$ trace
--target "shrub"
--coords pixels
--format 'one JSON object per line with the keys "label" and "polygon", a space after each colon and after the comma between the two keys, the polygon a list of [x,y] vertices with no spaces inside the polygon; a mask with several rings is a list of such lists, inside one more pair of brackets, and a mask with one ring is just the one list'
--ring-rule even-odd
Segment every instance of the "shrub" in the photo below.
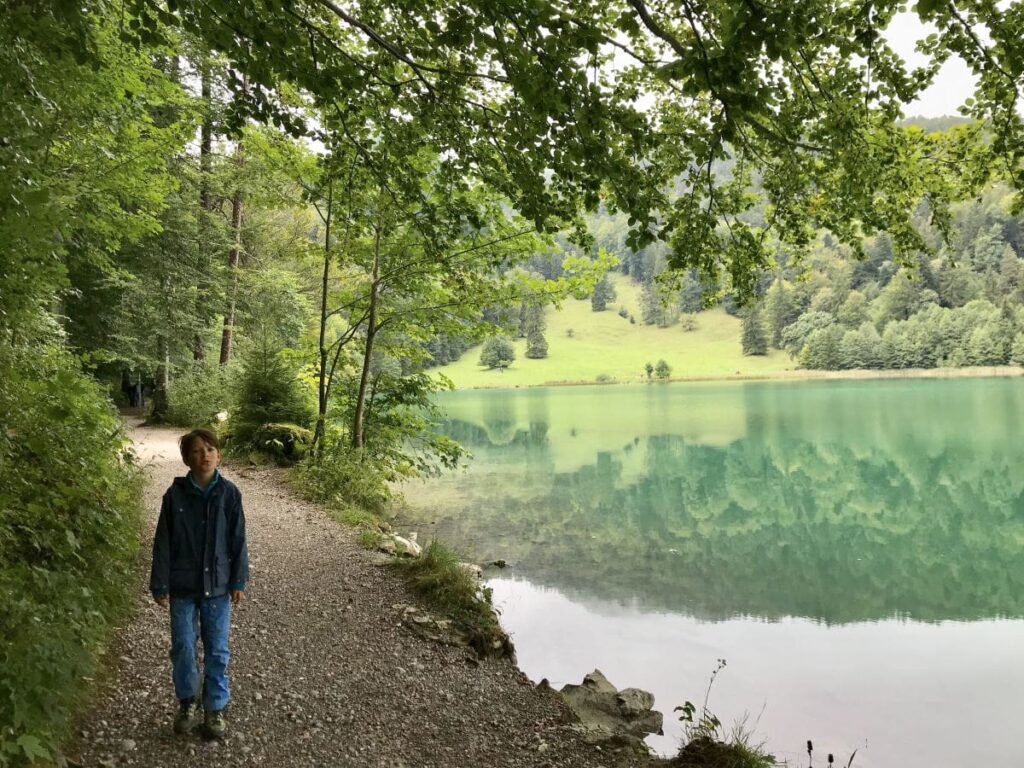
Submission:
{"label": "shrub", "polygon": [[311,500],[326,503],[336,510],[351,507],[357,507],[377,513],[382,512],[391,497],[389,483],[393,479],[371,455],[366,449],[355,449],[348,445],[342,434],[328,433],[318,456],[309,456],[297,469],[296,477],[300,490]]}
{"label": "shrub", "polygon": [[669,378],[671,374],[671,367],[664,359],[659,359],[655,367],[655,375],[660,379],[664,380]]}
{"label": "shrub", "polygon": [[685,332],[691,332],[695,331],[699,328],[699,324],[696,315],[692,313],[683,313],[680,318],[680,327]]}
{"label": "shrub", "polygon": [[216,414],[223,411],[230,411],[237,379],[238,369],[233,366],[198,366],[171,380],[167,391],[168,406],[165,418],[167,423],[189,428],[207,427],[214,423]]}
{"label": "shrub", "polygon": [[122,423],[98,384],[81,373],[74,358],[56,349],[13,350],[5,346],[0,351],[0,413],[4,414],[4,427],[0,432],[0,603],[0,766],[22,765],[36,759],[51,760],[60,741],[69,733],[71,715],[85,695],[85,682],[93,672],[97,654],[115,620],[123,614],[136,583],[132,570],[139,539],[140,478],[126,449]]}

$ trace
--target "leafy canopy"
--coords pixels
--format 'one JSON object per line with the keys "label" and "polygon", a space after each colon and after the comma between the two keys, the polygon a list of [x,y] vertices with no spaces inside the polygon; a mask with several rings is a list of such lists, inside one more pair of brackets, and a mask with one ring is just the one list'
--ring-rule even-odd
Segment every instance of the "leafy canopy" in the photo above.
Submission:
{"label": "leafy canopy", "polygon": [[[698,0],[553,2],[473,0],[461,3],[375,2],[209,0],[200,4],[135,0],[140,41],[155,35],[153,18],[185,28],[225,55],[233,67],[235,122],[252,115],[288,130],[348,142],[374,167],[400,170],[403,158],[429,145],[455,177],[484,179],[539,229],[553,231],[603,202],[628,214],[633,249],[661,239],[671,245],[670,266],[696,269],[716,281],[725,273],[741,297],[750,294],[757,269],[770,265],[777,240],[804,248],[817,228],[826,227],[857,250],[862,236],[886,229],[902,257],[926,246],[909,216],[925,198],[938,225],[945,225],[947,205],[999,175],[1020,186],[1024,150],[1019,85],[1024,66],[1016,41],[1024,37],[1024,11],[1019,1],[1002,11],[993,3],[921,1],[914,10],[938,30],[920,44],[929,64],[912,70],[886,43],[883,33],[902,6],[894,0],[871,3],[819,0],[792,5],[743,0],[711,3]],[[930,83],[942,62],[953,55],[962,58],[980,79],[976,95],[964,108],[976,122],[937,135],[898,125],[902,107]],[[287,95],[298,90],[335,118],[331,126],[307,126]],[[757,198],[750,190],[757,179],[765,205],[762,222],[750,220]],[[420,180],[381,172],[411,193]],[[729,157],[729,172],[715,171]]]}

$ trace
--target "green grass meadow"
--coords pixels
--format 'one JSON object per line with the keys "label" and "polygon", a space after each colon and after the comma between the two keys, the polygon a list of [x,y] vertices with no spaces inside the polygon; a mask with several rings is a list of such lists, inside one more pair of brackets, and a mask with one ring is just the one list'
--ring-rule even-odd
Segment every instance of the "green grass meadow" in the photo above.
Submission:
{"label": "green grass meadow", "polygon": [[[618,296],[604,312],[592,312],[589,298],[581,301],[569,299],[558,309],[548,308],[546,336],[549,346],[547,359],[532,360],[525,357],[526,339],[515,339],[516,359],[506,371],[488,370],[479,365],[480,346],[467,350],[459,360],[437,370],[452,379],[458,389],[523,387],[550,384],[596,382],[600,376],[621,383],[646,381],[645,364],[663,359],[672,367],[672,379],[768,376],[796,368],[796,363],[784,352],[772,349],[767,356],[743,356],[741,349],[741,320],[718,308],[698,313],[696,331],[684,331],[678,324],[668,328],[641,325],[640,288],[621,275],[611,275]],[[635,325],[617,313],[624,306],[636,319]]]}

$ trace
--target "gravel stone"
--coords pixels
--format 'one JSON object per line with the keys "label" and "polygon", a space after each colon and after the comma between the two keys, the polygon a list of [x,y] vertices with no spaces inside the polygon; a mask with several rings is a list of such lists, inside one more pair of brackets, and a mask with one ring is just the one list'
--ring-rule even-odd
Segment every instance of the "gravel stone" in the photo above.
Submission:
{"label": "gravel stone", "polygon": [[575,720],[561,700],[526,683],[521,672],[507,659],[478,660],[464,648],[440,645],[415,636],[396,619],[396,609],[419,603],[395,573],[378,565],[360,546],[354,531],[337,525],[320,509],[289,492],[278,469],[226,465],[221,472],[243,490],[252,576],[243,603],[233,609],[230,668],[232,702],[225,712],[229,737],[218,743],[172,733],[176,707],[169,658],[169,618],[148,594],[150,544],[162,495],[174,477],[185,473],[176,442],[182,430],[133,427],[136,451],[147,472],[146,525],[137,573],[137,594],[133,614],[116,636],[105,657],[106,672],[64,753],[84,766],[130,766],[178,768],[194,760],[216,759],[218,765],[300,768],[306,766],[481,768],[590,768],[655,765],[661,761],[586,744],[577,731],[565,727]]}

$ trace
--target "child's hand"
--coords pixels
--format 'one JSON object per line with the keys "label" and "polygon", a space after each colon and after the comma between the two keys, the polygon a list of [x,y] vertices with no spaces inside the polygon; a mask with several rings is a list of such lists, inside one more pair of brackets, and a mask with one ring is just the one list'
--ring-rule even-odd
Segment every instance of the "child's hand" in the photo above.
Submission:
{"label": "child's hand", "polygon": [[168,604],[168,595],[159,595],[154,597],[155,602],[161,607],[166,608]]}
{"label": "child's hand", "polygon": [[241,603],[243,599],[244,592],[241,590],[233,590],[230,592],[231,596],[231,600],[232,604],[237,605]]}

